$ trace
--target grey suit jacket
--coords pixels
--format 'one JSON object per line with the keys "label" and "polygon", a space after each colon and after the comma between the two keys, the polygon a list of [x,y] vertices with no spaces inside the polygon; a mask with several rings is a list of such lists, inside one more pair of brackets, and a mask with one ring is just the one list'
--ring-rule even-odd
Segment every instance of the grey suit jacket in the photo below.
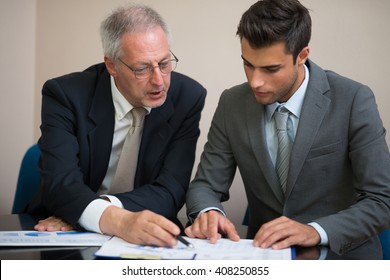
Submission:
{"label": "grey suit jacket", "polygon": [[328,236],[330,248],[338,254],[343,254],[359,246],[367,246],[368,258],[381,257],[381,249],[376,234],[390,226],[390,157],[385,138],[385,131],[377,109],[373,93],[368,87],[329,71],[325,71],[309,60],[307,64],[310,72],[310,79],[304,101],[294,144],[292,150],[286,197],[282,194],[276,173],[268,152],[265,136],[264,121],[264,106],[256,102],[248,83],[241,84],[223,92],[215,113],[197,172],[187,194],[187,211],[189,215],[200,211],[208,207],[216,207],[223,210],[221,203],[229,199],[229,191],[237,166],[241,174],[248,200],[250,215],[248,237],[252,239],[262,224],[283,215],[303,223],[316,222],[323,227]]}

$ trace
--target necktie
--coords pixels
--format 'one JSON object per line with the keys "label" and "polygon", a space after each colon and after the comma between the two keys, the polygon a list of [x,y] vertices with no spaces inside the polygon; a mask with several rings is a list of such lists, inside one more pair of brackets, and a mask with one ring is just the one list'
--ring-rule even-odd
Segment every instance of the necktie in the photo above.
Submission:
{"label": "necktie", "polygon": [[142,107],[141,107],[131,109],[131,113],[133,117],[133,123],[129,130],[124,143],[122,149],[118,163],[116,172],[111,186],[110,193],[112,194],[131,191],[134,185],[134,179],[137,166],[138,154],[141,140],[143,121],[147,111]]}
{"label": "necktie", "polygon": [[279,179],[281,188],[284,194],[286,192],[287,178],[288,174],[291,149],[292,144],[289,138],[287,131],[287,122],[289,114],[287,109],[279,107],[274,113],[275,123],[277,132],[278,142],[278,148],[276,162],[276,169]]}

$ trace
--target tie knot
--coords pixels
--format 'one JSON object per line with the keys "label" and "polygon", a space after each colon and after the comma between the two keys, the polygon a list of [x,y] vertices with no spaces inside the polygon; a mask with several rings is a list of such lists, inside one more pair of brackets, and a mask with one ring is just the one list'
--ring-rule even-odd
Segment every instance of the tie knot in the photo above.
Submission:
{"label": "tie knot", "polygon": [[277,130],[283,130],[283,131],[287,130],[287,121],[289,116],[289,112],[286,108],[282,106],[283,107],[279,107],[275,110],[274,115],[276,127]]}
{"label": "tie knot", "polygon": [[144,117],[146,114],[147,110],[145,108],[141,107],[136,107],[131,110],[131,112],[133,119],[133,127],[140,127],[143,121]]}

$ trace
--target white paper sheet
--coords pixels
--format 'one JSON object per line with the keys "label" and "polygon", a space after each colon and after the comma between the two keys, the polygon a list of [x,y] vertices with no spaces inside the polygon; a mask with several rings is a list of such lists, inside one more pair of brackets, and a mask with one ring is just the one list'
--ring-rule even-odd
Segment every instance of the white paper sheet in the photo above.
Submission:
{"label": "white paper sheet", "polygon": [[64,231],[49,232],[27,231],[0,231],[0,246],[101,246],[103,243],[111,238],[110,236],[89,232],[84,232],[70,231],[62,232]]}
{"label": "white paper sheet", "polygon": [[103,244],[103,245],[95,254],[96,256],[110,258],[148,259],[199,259],[208,260],[212,259],[225,260],[247,260],[251,259],[266,260],[290,260],[292,256],[291,248],[279,250],[256,248],[252,245],[253,240],[245,239],[241,239],[238,243],[227,239],[219,239],[216,244],[211,244],[208,240],[185,238],[194,245],[194,249],[189,248],[179,242],[175,247],[169,248],[164,247],[142,246],[129,243],[117,237],[113,238]]}

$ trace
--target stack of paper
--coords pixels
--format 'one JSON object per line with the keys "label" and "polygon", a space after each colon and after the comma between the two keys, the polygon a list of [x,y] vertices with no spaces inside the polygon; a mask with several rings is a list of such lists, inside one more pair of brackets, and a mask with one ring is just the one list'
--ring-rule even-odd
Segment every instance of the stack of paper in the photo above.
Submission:
{"label": "stack of paper", "polygon": [[253,240],[245,239],[235,242],[228,239],[219,239],[216,244],[211,244],[208,240],[185,238],[194,245],[194,249],[189,248],[180,242],[174,247],[159,247],[135,245],[127,242],[117,237],[113,238],[103,244],[103,245],[95,254],[96,256],[108,258],[150,259],[198,259],[209,260],[211,259],[226,260],[230,259],[235,260],[247,260],[251,259],[266,260],[271,260],[292,259],[292,252],[290,248],[281,250],[277,250],[257,248],[252,245]]}
{"label": "stack of paper", "polygon": [[253,240],[245,239],[235,242],[228,239],[219,239],[216,244],[212,244],[207,240],[189,238],[185,237],[195,248],[190,248],[179,241],[175,247],[165,247],[145,246],[128,243],[120,238],[89,232],[84,232],[70,231],[64,232],[60,231],[54,232],[22,231],[0,231],[0,246],[102,246],[95,254],[95,256],[107,258],[138,259],[195,259],[208,260],[212,259],[223,260],[248,260],[252,259],[265,260],[271,260],[292,259],[292,249],[277,250],[257,248],[252,245]]}

